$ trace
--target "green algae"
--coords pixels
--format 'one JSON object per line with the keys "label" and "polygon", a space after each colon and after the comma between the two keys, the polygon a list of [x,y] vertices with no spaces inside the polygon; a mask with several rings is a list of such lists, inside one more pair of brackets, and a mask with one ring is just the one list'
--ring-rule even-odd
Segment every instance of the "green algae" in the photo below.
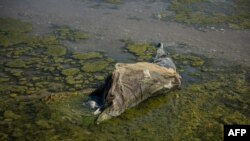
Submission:
{"label": "green algae", "polygon": [[155,48],[155,47],[149,44],[143,43],[129,43],[127,46],[128,51],[131,53],[135,54],[137,56],[137,60],[140,61],[144,61],[144,60],[148,61],[152,59],[154,54],[155,54],[156,49]]}
{"label": "green algae", "polygon": [[62,27],[60,28],[55,31],[55,35],[57,39],[63,40],[76,41],[87,39],[90,38],[88,37],[90,36],[85,33],[80,32],[76,30],[71,29],[68,27]]}
{"label": "green algae", "polygon": [[6,47],[11,46],[22,43],[24,43],[27,38],[27,36],[22,33],[14,32],[15,33],[9,32],[11,33],[6,33],[0,32],[0,46]]}
{"label": "green algae", "polygon": [[25,62],[22,60],[17,60],[19,59],[15,60],[11,60],[6,63],[6,66],[12,68],[23,68],[27,67]]}
{"label": "green algae", "polygon": [[71,68],[67,69],[62,70],[62,72],[61,73],[66,76],[72,76],[77,74],[81,71],[77,68]]}
{"label": "green algae", "polygon": [[[161,17],[160,19],[172,19],[178,22],[195,25],[204,26],[228,26],[229,28],[238,29],[249,29],[250,25],[249,18],[250,20],[249,12],[248,10],[250,5],[248,0],[232,1],[234,3],[232,4],[228,2],[216,2],[204,0],[172,0],[169,6],[169,10],[174,11],[175,14],[171,15],[167,14],[163,18],[161,15],[165,15],[164,12],[160,14]],[[224,10],[216,10],[219,9],[221,8]]]}
{"label": "green algae", "polygon": [[101,58],[102,56],[103,55],[98,52],[89,52],[87,53],[80,53],[74,54],[71,56],[75,59],[84,60],[90,59]]}
{"label": "green algae", "polygon": [[83,64],[82,70],[85,72],[99,72],[104,70],[109,64],[109,62],[105,61],[98,61],[89,63],[88,62]]}
{"label": "green algae", "polygon": [[63,46],[52,45],[50,46],[49,46],[47,51],[48,55],[58,57],[58,56],[62,56],[66,54],[67,53],[67,49]]}
{"label": "green algae", "polygon": [[172,58],[179,64],[186,65],[190,64],[192,67],[200,67],[204,65],[205,61],[205,60],[198,56],[190,55],[176,54],[172,54]]}

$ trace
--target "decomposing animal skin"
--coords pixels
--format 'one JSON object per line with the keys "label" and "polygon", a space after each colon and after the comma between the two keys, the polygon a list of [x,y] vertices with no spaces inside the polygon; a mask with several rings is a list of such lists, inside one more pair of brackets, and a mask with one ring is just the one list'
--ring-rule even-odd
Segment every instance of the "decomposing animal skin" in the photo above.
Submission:
{"label": "decomposing animal skin", "polygon": [[160,48],[157,50],[157,54],[154,59],[153,63],[144,62],[134,63],[135,64],[118,63],[115,65],[115,69],[113,72],[112,76],[107,79],[104,87],[101,92],[101,97],[103,105],[98,108],[94,113],[100,114],[97,119],[97,123],[99,123],[110,118],[118,116],[128,109],[135,106],[143,101],[148,98],[155,96],[159,94],[165,94],[170,91],[180,87],[181,85],[181,76],[177,73],[175,65],[170,57],[168,57],[163,48],[163,44],[160,44]]}
{"label": "decomposing animal skin", "polygon": [[120,63],[116,64],[115,69],[112,76],[111,81],[109,81],[111,87],[105,89],[104,97],[105,96],[104,100],[105,106],[104,104],[104,109],[97,119],[97,123],[98,123],[116,116],[118,116],[125,111],[125,110],[135,106],[143,101],[148,98],[164,92],[165,93],[176,88],[180,87],[181,83],[179,74],[175,70],[171,68],[166,68],[155,64],[144,62],[133,64],[124,64]]}

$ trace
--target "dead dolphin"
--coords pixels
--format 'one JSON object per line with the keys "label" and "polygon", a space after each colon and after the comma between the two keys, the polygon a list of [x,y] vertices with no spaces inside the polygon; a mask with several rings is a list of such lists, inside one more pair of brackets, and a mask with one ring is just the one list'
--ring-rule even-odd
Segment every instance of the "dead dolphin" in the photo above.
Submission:
{"label": "dead dolphin", "polygon": [[118,116],[128,109],[137,105],[146,99],[155,96],[159,94],[166,93],[170,91],[180,87],[181,83],[181,79],[180,75],[176,72],[176,67],[172,60],[165,51],[162,43],[160,43],[160,47],[158,48],[156,56],[153,61],[153,63],[143,62],[136,63],[132,64],[124,63],[118,63],[115,65],[115,69],[110,77],[108,77],[103,88],[96,93],[101,93],[102,103],[97,109],[95,101],[88,101],[84,105],[89,105],[96,109],[94,113],[99,115],[96,122],[99,123],[110,118]]}
{"label": "dead dolphin", "polygon": [[174,69],[170,68],[166,68],[155,64],[144,62],[132,64],[126,64],[120,63],[116,64],[115,69],[112,76],[112,81],[109,82],[111,87],[106,89],[104,95],[104,100],[105,102],[104,109],[101,113],[97,119],[97,124],[103,121],[119,115],[128,109],[135,106],[143,101],[148,98],[154,96],[158,94],[165,93],[176,88],[180,87],[181,82],[180,81],[180,77],[178,73]]}

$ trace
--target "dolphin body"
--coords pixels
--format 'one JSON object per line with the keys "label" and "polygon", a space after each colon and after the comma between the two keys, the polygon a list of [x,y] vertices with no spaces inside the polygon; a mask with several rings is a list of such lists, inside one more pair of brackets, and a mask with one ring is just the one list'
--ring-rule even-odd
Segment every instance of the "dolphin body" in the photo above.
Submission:
{"label": "dolphin body", "polygon": [[181,76],[177,73],[175,65],[172,60],[165,51],[162,43],[160,43],[160,46],[157,51],[156,57],[153,59],[153,63],[143,62],[136,63],[132,64],[124,63],[118,63],[115,65],[115,69],[112,74],[112,76],[108,77],[104,86],[102,90],[101,98],[103,104],[94,113],[99,115],[96,121],[98,124],[104,121],[120,115],[126,110],[137,105],[148,98],[161,94],[165,94],[170,91],[180,87],[181,85]]}

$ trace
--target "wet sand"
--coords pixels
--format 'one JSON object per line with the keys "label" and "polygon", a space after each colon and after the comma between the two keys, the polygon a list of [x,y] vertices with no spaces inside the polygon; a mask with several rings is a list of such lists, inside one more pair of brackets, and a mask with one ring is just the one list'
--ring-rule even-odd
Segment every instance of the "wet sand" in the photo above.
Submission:
{"label": "wet sand", "polygon": [[220,30],[208,30],[205,32],[200,31],[192,27],[178,23],[163,21],[153,18],[153,15],[167,8],[167,3],[161,2],[146,2],[129,0],[118,6],[102,3],[100,1],[76,0],[21,0],[0,0],[0,6],[1,10],[0,17],[6,17],[17,18],[32,23],[34,34],[44,34],[48,33],[53,25],[61,26],[66,25],[79,30],[87,32],[91,35],[91,39],[76,44],[72,43],[67,43],[71,49],[81,52],[94,50],[97,51],[103,51],[120,61],[126,61],[127,56],[121,56],[122,48],[124,47],[124,43],[119,40],[122,39],[129,39],[140,42],[158,42],[160,41],[168,44],[183,43],[188,45],[188,47],[183,49],[184,52],[193,52],[206,55],[206,56],[226,58],[231,61],[238,61],[250,64],[250,30],[234,30],[228,29]]}

